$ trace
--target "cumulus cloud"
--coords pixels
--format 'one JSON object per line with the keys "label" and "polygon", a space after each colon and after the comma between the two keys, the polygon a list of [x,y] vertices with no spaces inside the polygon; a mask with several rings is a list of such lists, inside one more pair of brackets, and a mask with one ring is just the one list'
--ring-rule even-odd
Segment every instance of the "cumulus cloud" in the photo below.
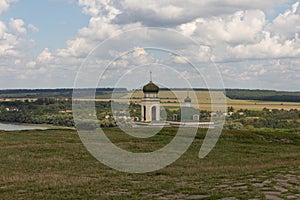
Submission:
{"label": "cumulus cloud", "polygon": [[[123,31],[132,28],[149,26],[168,27],[173,27],[184,35],[193,39],[204,45],[201,51],[190,48],[177,38],[170,36],[166,37],[154,35],[143,35],[142,31],[140,35],[137,35],[136,40],[141,37],[158,37],[157,44],[172,43],[175,50],[184,45],[186,53],[199,60],[205,61],[211,59],[219,63],[226,62],[233,60],[250,59],[279,59],[287,57],[299,57],[299,39],[297,35],[298,31],[287,26],[291,25],[297,27],[299,15],[299,3],[295,3],[291,8],[276,17],[271,21],[267,20],[266,11],[272,6],[278,3],[282,3],[287,1],[229,1],[201,1],[191,0],[183,2],[181,1],[147,1],[142,3],[135,0],[113,1],[79,0],[79,5],[83,7],[83,12],[91,17],[88,26],[81,28],[78,32],[78,36],[74,39],[67,41],[67,49],[60,49],[53,53],[51,59],[58,58],[70,59],[79,66],[86,55],[100,42]],[[259,61],[265,64],[249,65],[246,61],[245,65],[232,65],[241,68],[236,73],[232,73],[232,69],[226,67],[221,69],[228,78],[231,74],[235,74],[232,78],[242,81],[248,81],[255,80],[259,77],[268,77],[270,70],[264,65],[273,66],[269,61]],[[151,54],[143,54],[135,57],[135,55],[144,51],[134,51],[133,55],[125,56],[121,59],[114,61],[112,65],[116,67],[124,67],[139,63],[152,61],[157,62],[155,57],[148,58]],[[179,56],[171,56],[168,61],[170,65],[177,66],[177,64],[185,65],[187,63]],[[109,62],[108,61],[104,59],[96,62],[104,66]],[[126,41],[119,41],[118,46],[126,46]],[[123,52],[110,52],[113,56],[117,56]],[[160,60],[165,58],[159,57]]]}
{"label": "cumulus cloud", "polygon": [[33,25],[33,24],[29,24],[28,27],[31,31],[35,33],[40,31],[39,30],[36,26]]}
{"label": "cumulus cloud", "polygon": [[232,47],[228,47],[227,50],[236,58],[240,58],[238,59],[245,58],[277,58],[292,57],[296,57],[300,56],[300,42],[299,38],[291,39],[293,40],[286,40],[282,42],[281,43],[281,38],[277,36],[271,36],[270,32],[265,32],[264,34],[264,38],[260,41],[257,43],[249,45],[239,45]]}
{"label": "cumulus cloud", "polygon": [[5,24],[4,23],[0,21],[0,37],[1,39],[4,38],[5,33],[7,29]]}
{"label": "cumulus cloud", "polygon": [[288,10],[281,14],[272,21],[269,22],[266,17],[264,12],[260,10],[254,10],[238,11],[232,14],[219,17],[199,18],[191,22],[178,26],[177,29],[178,30],[185,35],[194,38],[201,43],[205,43],[213,47],[214,55],[212,56],[215,61],[223,61],[235,59],[268,58],[300,57],[300,43],[298,33],[299,33],[300,15],[298,14],[299,10],[299,3],[295,3]]}
{"label": "cumulus cloud", "polygon": [[16,1],[14,0],[0,0],[0,15],[1,15],[6,11],[8,10],[9,6],[10,3]]}
{"label": "cumulus cloud", "polygon": [[283,40],[292,39],[299,36],[300,30],[300,2],[296,2],[296,3],[292,5],[291,9],[288,10],[278,16],[268,25],[267,30],[275,34],[276,35],[280,36],[280,39]]}
{"label": "cumulus cloud", "polygon": [[122,11],[117,16],[114,23],[121,23],[126,24],[135,21],[139,21],[143,24],[147,26],[160,26],[169,27],[176,26],[190,22],[200,17],[220,16],[242,10],[257,9],[266,9],[275,4],[284,2],[284,0],[263,1],[255,0],[248,0],[242,1],[234,0],[204,0],[200,1],[196,0],[185,0],[187,1],[175,0],[155,1],[147,0],[142,2],[137,0],[125,0],[120,2],[112,1],[111,0],[110,4]]}
{"label": "cumulus cloud", "polygon": [[[294,19],[299,17],[298,10],[298,4],[294,4],[291,9],[280,15],[272,22],[268,22],[263,9],[269,9],[271,5],[284,2],[279,0],[263,2],[243,1],[198,1],[190,0],[185,2],[179,1],[147,1],[142,3],[136,0],[112,1],[80,0],[78,5],[83,6],[83,12],[91,16],[88,26],[83,28],[78,31],[78,37],[67,42],[68,48],[57,51],[60,56],[71,56],[84,57],[98,43],[120,32],[133,27],[142,27],[146,25],[162,26],[177,25],[176,29],[185,35],[191,37],[199,42],[213,46],[215,55],[211,56],[217,60],[241,58],[261,58],[270,56],[277,57],[289,55],[298,56],[298,47],[297,30],[293,30],[294,37],[287,38],[288,33],[281,35],[275,29],[285,30],[289,32],[292,28],[274,28],[282,24],[290,24],[288,23],[279,23],[281,16],[287,16],[281,21],[290,20],[295,24],[299,23]],[[171,37],[161,42],[172,41]],[[180,40],[175,42],[180,44]]]}
{"label": "cumulus cloud", "polygon": [[[30,57],[28,51],[34,47],[35,42],[31,39],[27,37],[27,26],[23,19],[11,18],[7,21],[0,21],[0,69],[1,73],[0,75],[2,80],[4,81],[2,85],[7,81],[6,78],[15,79],[22,77],[21,75],[25,76],[25,71],[28,69],[33,69],[36,65],[36,61]],[[4,13],[9,7],[10,3],[15,2],[14,0],[0,0],[0,15]]]}
{"label": "cumulus cloud", "polygon": [[24,27],[24,21],[20,19],[10,19],[9,22],[8,26],[3,22],[0,21],[0,54],[2,55],[0,58],[2,58],[6,59],[7,58],[3,56],[11,56],[10,59],[14,57],[18,57],[22,56],[26,52],[25,49],[30,46],[31,41],[26,39],[25,37],[26,33],[26,29]]}
{"label": "cumulus cloud", "polygon": [[47,49],[43,49],[45,50],[38,56],[36,60],[40,63],[42,64],[45,63],[49,62],[53,58],[51,53],[50,52],[48,48],[45,48]]}
{"label": "cumulus cloud", "polygon": [[21,34],[26,34],[27,31],[25,27],[24,26],[25,23],[24,22],[22,19],[15,19],[11,18],[9,21],[9,25],[11,30],[13,33],[18,35]]}
{"label": "cumulus cloud", "polygon": [[33,68],[36,66],[36,62],[35,61],[31,61],[27,63],[26,62],[26,67]]}
{"label": "cumulus cloud", "polygon": [[[142,2],[134,0],[115,1],[79,0],[79,5],[83,7],[83,12],[91,16],[91,18],[88,26],[83,28],[78,31],[78,37],[67,42],[70,52],[63,50],[59,53],[75,55],[74,52],[82,52],[77,54],[82,56],[84,52],[79,48],[79,44],[85,47],[91,47],[85,49],[90,50],[95,42],[99,42],[112,36],[118,32],[131,28],[147,26],[160,26],[164,27],[175,26],[179,27],[180,31],[184,34],[189,36],[196,32],[195,37],[204,35],[209,37],[202,37],[205,42],[211,41],[224,40],[225,42],[240,43],[246,41],[256,41],[265,23],[265,16],[264,12],[258,9],[263,9],[267,8],[271,5],[282,2],[282,0],[269,1],[256,3],[252,1],[203,1],[189,0],[184,2],[180,1],[146,1]],[[236,14],[232,15],[233,11]],[[203,28],[207,29],[204,32]]]}
{"label": "cumulus cloud", "polygon": [[262,11],[258,10],[250,10],[246,11],[240,11],[236,12],[232,15],[229,15],[221,17],[215,17],[206,19],[200,18],[188,24],[184,24],[179,26],[179,30],[186,34],[188,31],[188,35],[201,39],[205,42],[209,42],[211,44],[215,43],[224,42],[232,44],[249,43],[253,43],[257,41],[266,22],[265,15]]}
{"label": "cumulus cloud", "polygon": [[[198,61],[205,61],[213,60],[218,64],[227,82],[231,84],[245,83],[245,87],[253,81],[256,83],[271,82],[272,77],[292,78],[286,74],[292,73],[299,66],[298,62],[287,63],[281,61],[287,58],[296,59],[300,57],[300,2],[295,3],[288,9],[273,19],[268,17],[267,12],[282,3],[290,3],[290,0],[272,0],[268,1],[252,0],[185,0],[144,1],[132,0],[113,1],[109,0],[78,0],[78,5],[82,7],[82,12],[90,17],[88,24],[77,31],[77,35],[66,42],[66,48],[53,50],[46,48],[34,58],[19,57],[25,52],[24,47],[34,43],[25,38],[27,31],[38,32],[38,28],[31,24],[27,24],[21,19],[10,19],[7,25],[0,21],[0,54],[15,58],[12,66],[26,65],[29,70],[24,74],[31,78],[30,74],[37,75],[44,74],[49,80],[66,75],[60,71],[65,70],[75,74],[82,62],[98,44],[125,31],[125,38],[119,40],[113,44],[116,50],[107,52],[105,46],[100,49],[95,60],[95,72],[100,67],[105,67],[114,57],[123,56],[113,61],[112,65],[117,73],[127,72],[129,67],[160,61],[173,67],[184,68],[188,64],[184,58],[178,55],[168,55],[161,52],[152,53],[140,47],[144,45],[167,46],[181,55],[188,55]],[[126,31],[135,28],[143,28],[149,26],[170,28],[203,45],[196,49],[188,43],[188,39],[146,31],[141,31],[133,38],[136,43],[129,55],[123,55],[124,51],[128,51],[127,47],[129,43]],[[10,0],[0,0],[0,15],[9,8]],[[71,86],[73,79],[64,78]],[[259,63],[251,60],[260,59]],[[140,41],[146,41],[143,45]]]}

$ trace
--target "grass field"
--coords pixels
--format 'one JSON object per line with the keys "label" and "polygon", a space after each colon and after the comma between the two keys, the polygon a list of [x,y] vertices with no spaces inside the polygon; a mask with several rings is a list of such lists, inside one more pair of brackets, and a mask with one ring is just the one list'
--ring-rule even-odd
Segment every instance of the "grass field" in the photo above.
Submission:
{"label": "grass field", "polygon": [[[205,134],[205,130],[199,130],[196,138],[190,148],[181,158],[171,165],[158,171],[144,174],[132,174],[119,172],[105,166],[93,158],[87,151],[81,142],[76,132],[71,130],[48,130],[44,131],[32,131],[0,132],[0,199],[133,199],[225,199],[231,197],[231,199],[270,199],[281,198],[300,199],[300,133],[268,132],[223,131],[220,139],[213,151],[205,158],[200,160],[197,156]],[[176,128],[165,128],[157,136],[147,139],[133,139],[125,135],[118,129],[105,129],[106,134],[116,145],[134,152],[150,151],[160,147],[169,142],[176,132]]]}

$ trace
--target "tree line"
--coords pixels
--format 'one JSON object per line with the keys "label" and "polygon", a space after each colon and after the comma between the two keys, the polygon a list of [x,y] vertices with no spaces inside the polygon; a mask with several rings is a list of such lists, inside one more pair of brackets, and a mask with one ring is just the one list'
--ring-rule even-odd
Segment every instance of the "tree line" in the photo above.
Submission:
{"label": "tree line", "polygon": [[289,102],[300,102],[300,92],[287,92],[271,90],[253,90],[235,89],[226,89],[226,96],[232,99],[247,100],[253,100],[270,101]]}
{"label": "tree line", "polygon": [[[262,110],[255,110],[241,109],[229,116],[226,121],[225,128],[233,129],[254,128],[262,128],[283,129],[300,129],[300,110],[294,109],[289,110],[277,109],[269,109],[265,108]],[[228,108],[231,109],[233,108]]]}
{"label": "tree line", "polygon": [[[5,122],[21,123],[40,124],[48,124],[71,127],[75,125],[72,112],[72,100],[69,98],[65,99],[49,98],[40,98],[34,101],[20,101],[0,102],[0,121]],[[294,109],[289,110],[277,109],[250,110],[246,109],[235,110],[233,107],[229,107],[226,119],[225,128],[232,129],[257,128],[290,129],[299,129],[300,125],[300,110]],[[87,117],[91,113],[85,113],[84,106],[85,108],[84,102],[82,102],[83,109],[81,111],[82,116],[79,117],[78,125],[89,128],[102,127],[129,126],[132,121],[141,120],[141,106],[136,103],[131,103],[127,105],[120,103],[110,101],[104,102],[96,102],[95,104],[95,108],[96,122],[91,116],[92,121]],[[174,115],[177,115],[179,121],[183,111],[179,109],[170,109],[166,108],[161,111],[162,118],[172,122]],[[210,121],[211,112],[203,110],[184,110],[189,113],[199,113],[200,117],[200,121]],[[129,112],[122,112],[123,108],[129,109]],[[220,116],[226,113],[221,113],[221,112],[216,114]],[[112,105],[113,105],[116,110],[112,111]]]}

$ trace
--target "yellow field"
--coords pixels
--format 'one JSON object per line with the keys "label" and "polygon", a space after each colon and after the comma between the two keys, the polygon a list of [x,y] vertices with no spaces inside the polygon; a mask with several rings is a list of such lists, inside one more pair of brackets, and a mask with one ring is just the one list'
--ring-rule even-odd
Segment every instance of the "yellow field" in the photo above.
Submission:
{"label": "yellow field", "polygon": [[[177,109],[188,95],[192,100],[192,106],[197,107],[202,110],[206,110],[211,111],[211,105],[213,104],[215,108],[221,107],[220,108],[224,107],[225,102],[227,107],[233,106],[235,110],[243,109],[258,110],[262,110],[263,108],[274,109],[286,109],[284,110],[296,109],[300,110],[300,103],[294,102],[272,102],[266,101],[244,100],[235,100],[227,98],[223,93],[224,92],[216,91],[211,92],[205,91],[189,91],[180,90],[176,91],[159,91],[159,97],[161,100],[162,106],[167,107],[170,109]],[[117,94],[113,96],[113,100],[125,103],[131,101],[139,103],[143,95],[143,91],[134,91],[136,92],[131,92],[126,95],[122,94]],[[36,98],[0,98],[0,102],[5,102],[20,100],[18,101],[23,101],[27,100],[32,101],[36,101]],[[106,97],[98,97],[95,101],[109,101],[110,99],[106,94]],[[93,101],[93,99],[90,100]]]}
{"label": "yellow field", "polygon": [[[300,103],[294,102],[272,102],[266,101],[244,100],[235,100],[227,98],[223,93],[224,92],[216,91],[211,92],[205,91],[197,91],[193,92],[183,91],[159,91],[159,98],[161,98],[162,105],[166,107],[179,107],[179,103],[183,103],[188,94],[192,100],[192,106],[196,107],[198,105],[201,110],[211,110],[211,104],[213,103],[215,107],[222,106],[225,101],[227,107],[231,106],[235,108],[235,110],[241,109],[260,110],[264,108],[273,109],[283,109],[287,110],[294,109],[300,109]],[[122,97],[122,99],[130,99],[134,101],[139,102],[141,98],[143,98],[143,91],[136,91]],[[212,98],[215,100],[212,102]]]}
{"label": "yellow field", "polygon": [[[227,99],[225,96],[222,92],[212,92],[210,93],[206,91],[194,91],[196,92],[190,91],[160,91],[158,96],[162,101],[163,102],[175,103],[176,102],[184,102],[184,100],[188,95],[192,100],[193,102],[197,102],[197,101],[202,104],[210,104],[211,102],[212,96],[214,100],[214,103],[220,103],[225,102],[223,101]],[[128,95],[121,97],[124,98],[139,99],[143,98],[143,92],[141,91],[135,91],[137,92],[129,93]]]}
{"label": "yellow field", "polygon": [[21,101],[25,101],[26,100],[31,101],[35,101],[38,99],[36,98],[0,98],[0,102],[6,102]]}

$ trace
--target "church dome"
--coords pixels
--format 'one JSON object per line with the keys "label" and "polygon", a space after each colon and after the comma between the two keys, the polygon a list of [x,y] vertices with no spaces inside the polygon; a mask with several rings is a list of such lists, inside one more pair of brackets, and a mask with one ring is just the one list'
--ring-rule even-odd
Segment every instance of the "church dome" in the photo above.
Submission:
{"label": "church dome", "polygon": [[156,85],[155,85],[151,80],[148,84],[143,87],[143,92],[146,93],[158,93],[159,91],[159,87]]}
{"label": "church dome", "polygon": [[185,98],[184,102],[187,103],[191,103],[192,101],[192,99],[188,96],[189,97]]}

